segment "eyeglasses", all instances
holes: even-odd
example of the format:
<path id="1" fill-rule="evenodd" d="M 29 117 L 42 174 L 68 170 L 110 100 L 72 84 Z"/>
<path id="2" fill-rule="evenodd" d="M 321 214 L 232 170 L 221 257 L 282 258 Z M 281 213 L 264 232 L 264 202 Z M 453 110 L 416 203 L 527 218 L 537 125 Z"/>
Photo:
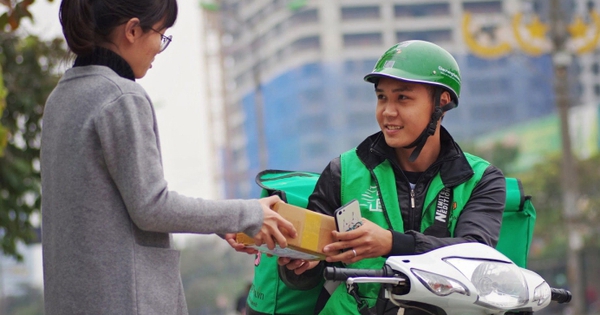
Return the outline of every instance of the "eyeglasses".
<path id="1" fill-rule="evenodd" d="M 166 36 L 159 32 L 159 31 L 153 29 L 153 28 L 149 28 L 152 30 L 157 33 L 161 35 L 161 43 L 159 53 L 163 52 L 169 45 L 172 40 L 172 35 Z"/>

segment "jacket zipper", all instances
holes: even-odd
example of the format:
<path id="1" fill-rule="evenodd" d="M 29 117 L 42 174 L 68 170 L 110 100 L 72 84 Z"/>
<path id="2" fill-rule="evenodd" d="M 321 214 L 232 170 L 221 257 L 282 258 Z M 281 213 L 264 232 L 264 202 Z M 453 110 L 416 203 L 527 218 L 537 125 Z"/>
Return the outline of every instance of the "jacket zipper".
<path id="1" fill-rule="evenodd" d="M 398 167 L 403 175 L 406 183 L 408 186 L 410 190 L 409 197 L 410 195 L 410 206 L 411 208 L 408 214 L 408 222 L 404 222 L 405 227 L 406 226 L 410 229 L 414 229 L 413 225 L 415 220 L 414 217 L 414 211 L 416 207 L 415 194 L 414 188 L 410 187 L 410 183 L 407 178 L 402 169 Z M 384 156 L 383 154 L 374 148 L 371 147 L 370 150 L 371 152 L 376 154 L 380 156 Z M 372 174 L 373 174 L 372 170 L 370 169 Z M 401 204 L 399 199 L 399 205 Z M 402 213 L 399 214 L 402 216 Z M 373 177 L 375 178 L 374 174 Z"/>

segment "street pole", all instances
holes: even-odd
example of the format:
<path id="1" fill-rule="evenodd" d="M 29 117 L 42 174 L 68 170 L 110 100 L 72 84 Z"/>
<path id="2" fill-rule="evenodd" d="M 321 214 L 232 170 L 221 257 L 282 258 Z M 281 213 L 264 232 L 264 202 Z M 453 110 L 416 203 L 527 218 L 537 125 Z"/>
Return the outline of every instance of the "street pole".
<path id="1" fill-rule="evenodd" d="M 207 96 L 208 104 L 207 108 L 208 118 L 208 124 L 212 134 L 211 139 L 211 154 L 218 156 L 219 149 L 223 155 L 223 160 L 222 165 L 214 161 L 212 167 L 215 174 L 215 182 L 217 182 L 219 187 L 217 194 L 219 198 L 231 198 L 235 196 L 235 190 L 231 183 L 235 183 L 237 179 L 234 174 L 231 144 L 231 131 L 228 124 L 229 110 L 227 95 L 225 90 L 226 82 L 224 78 L 224 62 L 222 42 L 223 35 L 221 15 L 216 8 L 203 8 L 202 12 L 203 16 L 204 27 L 203 27 L 205 42 L 203 46 L 205 55 L 205 65 L 208 76 Z"/>
<path id="2" fill-rule="evenodd" d="M 255 109 L 257 129 L 259 165 L 259 171 L 265 170 L 268 166 L 268 148 L 266 138 L 265 126 L 264 111 L 264 100 L 260 69 L 261 63 L 260 56 L 256 59 L 256 64 L 253 72 Z"/>
<path id="3" fill-rule="evenodd" d="M 221 40 L 225 32 L 231 32 L 232 29 L 223 29 L 223 21 L 230 18 L 234 23 L 229 25 L 233 28 L 233 32 L 238 33 L 248 27 L 244 19 L 239 16 L 238 9 L 231 8 L 226 1 L 204 1 L 205 23 L 205 27 L 212 32 L 216 32 L 219 38 L 218 51 L 212 59 L 217 60 L 219 67 L 219 76 L 221 80 L 219 86 L 222 106 L 221 115 L 224 125 L 225 148 L 224 157 L 224 178 L 226 190 L 224 195 L 229 198 L 236 195 L 234 188 L 231 183 L 241 182 L 245 179 L 238 169 L 233 158 L 233 150 L 240 149 L 232 147 L 231 141 L 234 137 L 229 121 L 230 115 L 236 110 L 231 108 L 235 102 L 225 90 L 226 84 L 224 61 L 226 53 Z M 251 70 L 252 90 L 254 94 L 254 102 L 258 162 L 259 172 L 268 167 L 268 147 L 266 137 L 264 113 L 265 109 L 262 83 L 260 47 L 262 43 L 260 34 L 256 34 L 255 38 L 244 44 L 243 50 L 249 53 L 254 64 Z M 254 25 L 250 27 L 249 34 L 254 34 L 256 29 Z M 240 49 L 237 45 L 233 50 Z M 254 171 L 250 169 L 245 172 Z M 228 16 L 223 17 L 224 13 Z"/>
<path id="4" fill-rule="evenodd" d="M 256 130 L 257 154 L 259 171 L 265 170 L 268 166 L 268 147 L 265 128 L 265 109 L 264 90 L 262 82 L 262 63 L 261 54 L 263 42 L 262 34 L 256 22 L 248 24 L 249 22 L 244 20 L 240 15 L 239 8 L 231 9 L 229 17 L 235 21 L 235 29 L 236 33 L 240 33 L 251 34 L 246 36 L 247 42 L 243 43 L 242 51 L 249 53 L 252 65 L 250 70 L 253 94 Z M 240 49 L 239 45 L 236 49 Z M 248 171 L 252 171 L 250 168 Z"/>
<path id="5" fill-rule="evenodd" d="M 552 0 L 550 12 L 551 27 L 550 31 L 553 44 L 552 57 L 554 69 L 554 88 L 558 112 L 560 120 L 560 127 L 562 146 L 561 185 L 563 209 L 563 214 L 568 232 L 567 267 L 567 277 L 572 295 L 572 300 L 570 304 L 572 308 L 571 314 L 576 315 L 584 314 L 585 308 L 580 269 L 581 265 L 580 258 L 582 243 L 580 232 L 577 224 L 579 215 L 577 200 L 579 195 L 577 170 L 575 166 L 575 161 L 572 151 L 569 121 L 570 94 L 569 87 L 568 68 L 571 61 L 571 55 L 566 49 L 567 29 L 567 22 L 560 7 L 560 0 Z"/>

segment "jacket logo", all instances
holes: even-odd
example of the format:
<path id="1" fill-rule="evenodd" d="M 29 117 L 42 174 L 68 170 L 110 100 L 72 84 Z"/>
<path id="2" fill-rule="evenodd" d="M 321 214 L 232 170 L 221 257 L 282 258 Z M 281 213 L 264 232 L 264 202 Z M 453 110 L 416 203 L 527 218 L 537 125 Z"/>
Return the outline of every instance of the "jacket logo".
<path id="1" fill-rule="evenodd" d="M 449 188 L 446 188 L 442 189 L 438 196 L 438 197 L 435 216 L 435 220 L 444 223 L 447 221 L 449 208 L 451 200 L 451 192 Z"/>
<path id="2" fill-rule="evenodd" d="M 365 191 L 362 195 L 361 202 L 360 204 L 361 208 L 366 208 L 371 212 L 382 212 L 381 201 L 380 203 L 379 193 L 376 186 L 375 185 L 371 185 L 367 191 Z"/>

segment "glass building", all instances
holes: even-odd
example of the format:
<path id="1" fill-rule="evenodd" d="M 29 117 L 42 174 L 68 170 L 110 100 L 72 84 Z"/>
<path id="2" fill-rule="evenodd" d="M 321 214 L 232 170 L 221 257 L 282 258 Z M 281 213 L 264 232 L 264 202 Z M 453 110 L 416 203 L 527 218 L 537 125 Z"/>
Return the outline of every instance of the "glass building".
<path id="1" fill-rule="evenodd" d="M 450 51 L 456 58 L 462 73 L 462 88 L 459 107 L 447 113 L 442 123 L 458 141 L 469 141 L 480 135 L 555 112 L 552 59 L 549 53 L 530 54 L 521 50 L 510 29 L 515 14 L 522 14 L 524 24 L 533 23 L 535 14 L 543 18 L 549 11 L 549 1 L 489 0 L 381 0 L 375 1 L 339 0 L 335 1 L 263 0 L 233 1 L 219 1 L 219 9 L 210 21 L 222 40 L 220 59 L 223 65 L 221 117 L 225 119 L 221 144 L 219 148 L 225 198 L 257 198 L 261 189 L 253 182 L 257 173 L 265 169 L 302 170 L 320 172 L 330 160 L 358 144 L 366 137 L 378 131 L 374 113 L 376 101 L 372 84 L 363 81 L 363 76 L 369 73 L 382 53 L 397 42 L 412 39 L 432 41 Z M 571 87 L 577 102 L 591 102 L 600 94 L 597 55 L 593 53 L 576 59 L 572 67 L 577 84 Z M 584 14 L 598 2 L 573 0 L 565 4 L 567 12 Z M 498 54 L 499 48 L 511 46 L 507 51 Z M 490 56 L 482 56 L 480 51 L 488 51 Z"/>

